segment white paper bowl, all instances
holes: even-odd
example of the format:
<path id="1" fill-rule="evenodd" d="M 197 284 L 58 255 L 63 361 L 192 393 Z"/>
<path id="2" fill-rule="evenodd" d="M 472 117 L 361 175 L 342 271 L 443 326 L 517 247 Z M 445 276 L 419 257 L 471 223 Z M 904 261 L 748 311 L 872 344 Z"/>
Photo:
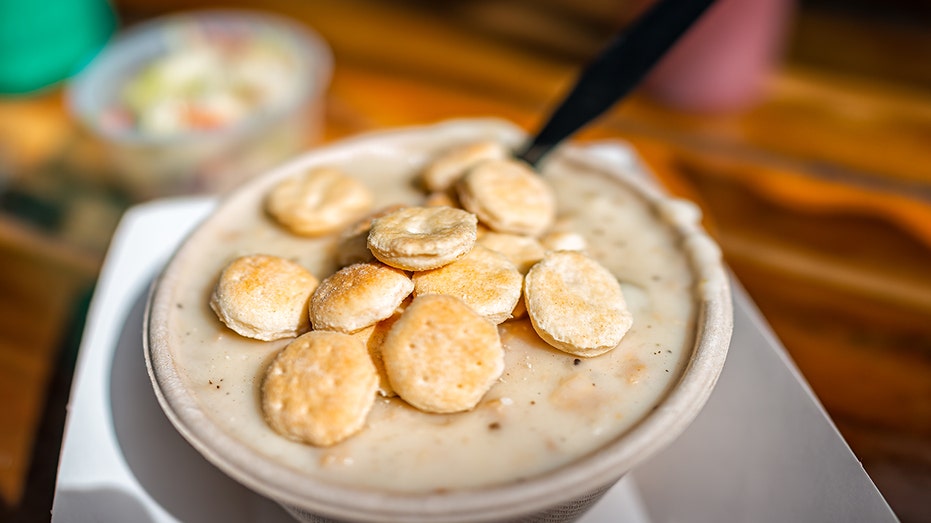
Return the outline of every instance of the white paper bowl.
<path id="1" fill-rule="evenodd" d="M 331 483 L 289 465 L 286 458 L 272 459 L 254 447 L 250 440 L 216 422 L 203 407 L 177 357 L 182 348 L 170 342 L 172 310 L 178 307 L 176 293 L 190 292 L 179 288 L 187 258 L 200 254 L 204 238 L 223 233 L 225 225 L 248 209 L 260 209 L 263 196 L 278 179 L 315 165 L 337 165 L 359 155 L 398 157 L 398 151 L 413 158 L 407 167 L 415 171 L 426 157 L 452 142 L 468 142 L 491 137 L 516 146 L 525 138 L 522 132 L 508 123 L 492 120 L 457 120 L 434 125 L 360 136 L 312 151 L 244 186 L 225 199 L 216 210 L 180 247 L 153 288 L 146 319 L 146 360 L 158 400 L 174 426 L 202 454 L 223 471 L 250 488 L 281 503 L 296 517 L 305 521 L 429 522 L 532 521 L 572 521 L 583 513 L 625 473 L 667 445 L 687 427 L 705 404 L 723 367 L 732 329 L 731 297 L 719 250 L 698 225 L 699 214 L 692 205 L 670 200 L 642 174 L 630 152 L 621 145 L 580 146 L 568 144 L 553 154 L 571 160 L 578 168 L 594 170 L 615 176 L 668 222 L 679 239 L 681 251 L 693 273 L 696 332 L 690 355 L 658 404 L 630 428 L 600 448 L 568 464 L 529 478 L 493 486 L 425 493 L 394 493 L 368 488 L 353 488 Z"/>

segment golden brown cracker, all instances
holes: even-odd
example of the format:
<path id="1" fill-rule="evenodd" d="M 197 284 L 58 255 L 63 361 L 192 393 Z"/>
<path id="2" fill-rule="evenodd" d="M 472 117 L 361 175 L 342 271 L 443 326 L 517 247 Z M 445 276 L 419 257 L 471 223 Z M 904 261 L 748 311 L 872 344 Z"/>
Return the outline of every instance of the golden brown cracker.
<path id="1" fill-rule="evenodd" d="M 382 345 L 382 354 L 390 383 L 400 397 L 415 407 L 426 412 L 446 413 L 464 411 L 473 408 L 498 379 L 504 369 L 504 352 L 496 327 L 457 298 L 444 295 L 417 296 L 388 333 Z"/>
<path id="2" fill-rule="evenodd" d="M 296 336 L 310 329 L 308 318 L 308 301 L 318 284 L 318 280 L 308 270 L 294 262 L 275 256 L 257 254 L 240 257 L 228 264 L 222 271 L 209 303 L 219 319 L 231 329 L 243 336 L 266 341 Z"/>
<path id="3" fill-rule="evenodd" d="M 366 348 L 361 341 L 348 334 L 325 331 L 312 331 L 297 338 L 278 353 L 265 373 L 261 389 L 262 410 L 266 420 L 275 431 L 291 439 L 319 446 L 328 446 L 338 443 L 363 428 L 368 413 L 373 405 L 378 381 L 377 372 Z"/>
<path id="4" fill-rule="evenodd" d="M 409 276 L 403 271 L 375 261 L 355 264 L 345 267 L 321 281 L 310 299 L 309 318 L 315 330 L 334 330 L 349 333 L 365 328 L 391 316 L 413 290 L 413 284 Z"/>
<path id="5" fill-rule="evenodd" d="M 272 188 L 266 199 L 266 207 L 269 214 L 290 231 L 300 235 L 315 236 L 337 231 L 369 210 L 374 198 L 367 186 L 340 170 L 328 167 L 319 167 L 309 171 L 284 179 Z"/>
<path id="6" fill-rule="evenodd" d="M 377 259 L 388 265 L 402 269 L 415 271 L 436 268 L 451 262 L 467 253 L 475 243 L 477 219 L 474 215 L 463 210 L 446 207 L 407 207 L 378 218 L 373 221 L 368 238 L 368 247 Z"/>
<path id="7" fill-rule="evenodd" d="M 596 356 L 615 348 L 632 325 L 633 318 L 627 308 L 619 282 L 611 273 L 595 260 L 581 253 L 573 251 L 556 251 L 547 254 L 543 259 L 532 267 L 525 277 L 524 294 L 527 310 L 533 326 L 542 339 L 564 352 L 585 357 Z"/>

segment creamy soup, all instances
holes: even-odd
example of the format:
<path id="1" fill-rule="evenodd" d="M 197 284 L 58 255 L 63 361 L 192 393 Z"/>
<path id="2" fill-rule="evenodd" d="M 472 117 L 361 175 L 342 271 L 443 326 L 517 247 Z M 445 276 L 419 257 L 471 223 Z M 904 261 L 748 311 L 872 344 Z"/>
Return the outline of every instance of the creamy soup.
<path id="1" fill-rule="evenodd" d="M 260 407 L 259 390 L 264 369 L 289 340 L 262 342 L 244 338 L 227 329 L 208 307 L 208 299 L 222 268 L 236 256 L 255 253 L 278 255 L 300 263 L 322 279 L 337 269 L 333 261 L 335 236 L 312 239 L 294 236 L 275 224 L 262 210 L 262 198 L 272 182 L 256 183 L 223 205 L 217 215 L 194 235 L 173 262 L 171 281 L 159 293 L 167 293 L 172 303 L 167 318 L 167 340 L 175 363 L 208 416 L 236 439 L 281 464 L 333 483 L 396 492 L 431 492 L 487 486 L 519 480 L 557 468 L 600 447 L 631 428 L 658 404 L 686 367 L 694 342 L 699 290 L 677 232 L 667 223 L 672 207 L 654 208 L 622 181 L 568 157 L 555 156 L 545 165 L 544 174 L 558 196 L 559 219 L 588 240 L 588 252 L 619 278 L 635 323 L 616 349 L 595 358 L 579 358 L 556 350 L 540 340 L 526 318 L 502 323 L 499 330 L 506 354 L 506 371 L 472 412 L 445 415 L 420 412 L 397 398 L 378 397 L 363 431 L 330 448 L 319 448 L 285 439 L 264 423 Z M 422 202 L 423 194 L 411 183 L 421 167 L 442 149 L 476 136 L 444 135 L 382 146 L 346 147 L 310 162 L 316 165 L 337 165 L 371 186 L 380 205 Z"/>

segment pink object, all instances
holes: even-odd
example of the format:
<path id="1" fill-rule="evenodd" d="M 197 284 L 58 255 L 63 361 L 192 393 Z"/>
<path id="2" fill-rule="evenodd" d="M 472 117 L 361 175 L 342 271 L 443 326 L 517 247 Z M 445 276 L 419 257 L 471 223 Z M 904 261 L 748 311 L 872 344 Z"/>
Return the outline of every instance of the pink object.
<path id="1" fill-rule="evenodd" d="M 759 100 L 764 93 L 767 77 L 774 68 L 782 50 L 785 32 L 793 4 L 792 0 L 717 0 L 697 23 L 679 41 L 648 76 L 644 84 L 647 93 L 656 100 L 675 108 L 701 112 L 730 111 L 746 108 Z"/>

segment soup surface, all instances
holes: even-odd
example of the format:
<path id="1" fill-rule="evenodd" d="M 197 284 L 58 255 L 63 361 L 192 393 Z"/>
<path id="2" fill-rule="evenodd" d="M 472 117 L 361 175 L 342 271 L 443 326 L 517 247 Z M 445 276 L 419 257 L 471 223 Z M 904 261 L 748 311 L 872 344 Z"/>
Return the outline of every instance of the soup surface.
<path id="1" fill-rule="evenodd" d="M 570 156 L 555 155 L 544 165 L 543 174 L 556 190 L 559 220 L 587 238 L 588 252 L 619 278 L 635 323 L 617 348 L 595 358 L 578 358 L 554 349 L 538 338 L 527 318 L 501 323 L 499 330 L 506 354 L 506 371 L 473 411 L 444 415 L 420 412 L 397 398 L 378 398 L 362 432 L 330 448 L 318 448 L 284 439 L 263 421 L 258 392 L 264 369 L 289 340 L 262 342 L 241 337 L 222 325 L 207 304 L 221 269 L 236 256 L 258 253 L 278 255 L 299 262 L 321 279 L 337 270 L 333 260 L 335 236 L 310 239 L 290 234 L 266 216 L 261 203 L 273 181 L 261 180 L 223 202 L 217 213 L 191 237 L 173 261 L 166 291 L 173 303 L 169 310 L 167 336 L 172 358 L 207 415 L 233 437 L 279 463 L 333 483 L 398 492 L 423 492 L 480 487 L 518 480 L 549 471 L 598 448 L 627 431 L 657 405 L 684 370 L 693 347 L 698 298 L 692 269 L 667 218 L 675 213 L 655 208 L 627 183 Z M 488 137 L 489 132 L 481 136 L 448 134 L 377 144 L 358 142 L 321 155 L 301 165 L 336 165 L 368 184 L 377 196 L 376 207 L 397 203 L 420 204 L 424 195 L 412 182 L 421 168 L 440 151 L 456 143 Z M 504 131 L 498 138 L 513 142 L 514 136 Z"/>

